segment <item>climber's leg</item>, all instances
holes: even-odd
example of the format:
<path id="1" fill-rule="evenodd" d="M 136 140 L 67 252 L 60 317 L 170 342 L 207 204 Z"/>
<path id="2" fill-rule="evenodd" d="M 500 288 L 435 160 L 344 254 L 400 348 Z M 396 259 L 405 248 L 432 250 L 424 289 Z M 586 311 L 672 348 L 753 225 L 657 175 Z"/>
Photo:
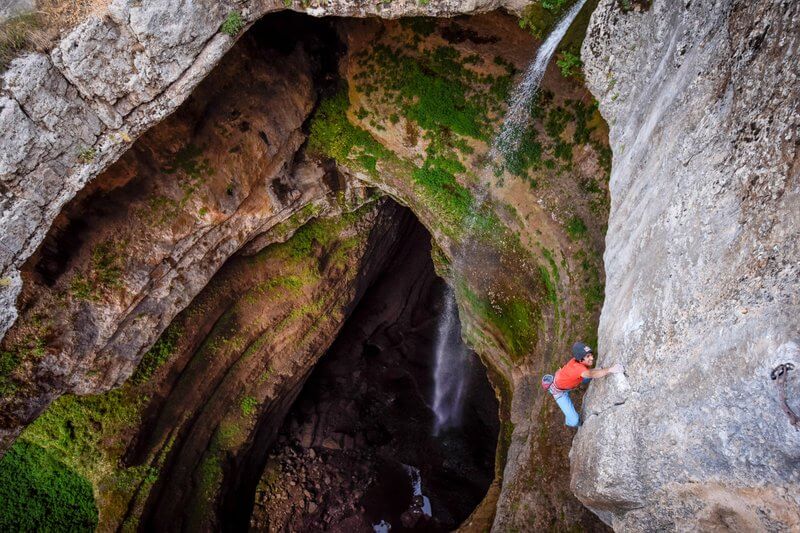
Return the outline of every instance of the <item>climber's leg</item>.
<path id="1" fill-rule="evenodd" d="M 579 415 L 575 409 L 569 396 L 569 392 L 568 391 L 555 400 L 564 414 L 566 418 L 565 422 L 568 427 L 576 427 L 580 425 L 580 419 Z"/>

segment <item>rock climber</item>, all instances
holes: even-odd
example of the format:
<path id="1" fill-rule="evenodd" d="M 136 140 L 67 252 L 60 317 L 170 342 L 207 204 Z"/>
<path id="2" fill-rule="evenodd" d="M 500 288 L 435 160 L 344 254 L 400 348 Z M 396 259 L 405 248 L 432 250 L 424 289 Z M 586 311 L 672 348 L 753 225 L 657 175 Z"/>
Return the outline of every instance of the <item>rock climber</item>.
<path id="1" fill-rule="evenodd" d="M 592 378 L 601 378 L 611 374 L 624 372 L 624 367 L 617 363 L 608 368 L 590 369 L 594 362 L 594 355 L 592 349 L 582 342 L 576 342 L 572 347 L 572 358 L 553 375 L 545 375 L 542 379 L 542 387 L 552 394 L 566 418 L 565 424 L 570 427 L 576 427 L 580 425 L 580 417 L 574 407 L 569 395 L 570 391 L 575 389 L 582 384 L 588 383 Z"/>

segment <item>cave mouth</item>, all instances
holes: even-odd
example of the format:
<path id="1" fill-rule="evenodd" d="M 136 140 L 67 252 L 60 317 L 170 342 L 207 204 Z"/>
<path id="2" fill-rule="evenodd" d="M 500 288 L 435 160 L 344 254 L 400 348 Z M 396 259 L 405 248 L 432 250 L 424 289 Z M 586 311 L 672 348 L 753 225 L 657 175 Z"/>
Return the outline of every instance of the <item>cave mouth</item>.
<path id="1" fill-rule="evenodd" d="M 452 295 L 445 282 L 436 275 L 431 257 L 430 234 L 407 208 L 401 209 L 410 221 L 401 248 L 365 293 L 331 345 L 313 369 L 289 411 L 270 450 L 255 491 L 254 506 L 230 518 L 250 517 L 250 529 L 276 531 L 361 530 L 406 531 L 448 531 L 456 529 L 483 499 L 495 475 L 495 456 L 499 430 L 498 402 L 479 357 L 463 345 L 457 320 L 453 328 L 442 327 L 441 318 Z M 433 410 L 437 387 L 443 388 L 441 376 L 437 386 L 437 349 L 442 346 L 448 352 L 440 358 L 439 377 L 444 365 L 458 365 L 462 380 L 458 421 L 436 432 L 437 420 Z M 252 496 L 236 500 L 253 502 Z"/>

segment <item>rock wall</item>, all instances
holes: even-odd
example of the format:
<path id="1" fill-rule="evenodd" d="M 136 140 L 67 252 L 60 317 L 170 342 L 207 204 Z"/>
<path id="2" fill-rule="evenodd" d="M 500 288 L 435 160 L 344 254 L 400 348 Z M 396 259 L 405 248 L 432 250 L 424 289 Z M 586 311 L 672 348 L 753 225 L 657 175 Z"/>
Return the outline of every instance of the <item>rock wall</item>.
<path id="1" fill-rule="evenodd" d="M 177 313 L 187 305 L 229 257 L 251 240 L 255 250 L 282 238 L 311 217 L 364 202 L 364 187 L 352 187 L 331 177 L 317 164 L 294 159 L 306 136 L 300 130 L 312 107 L 314 96 L 310 63 L 303 51 L 275 56 L 263 55 L 251 40 L 240 45 L 177 113 L 150 132 L 94 184 L 83 191 L 59 216 L 40 251 L 24 266 L 25 289 L 19 300 L 23 309 L 23 318 L 2 342 L 3 357 L 15 363 L 12 372 L 2 377 L 3 394 L 0 436 L 7 445 L 20 428 L 61 392 L 96 393 L 122 383 L 133 371 L 140 358 Z M 245 82 L 239 82 L 237 76 L 252 68 Z"/>
<path id="2" fill-rule="evenodd" d="M 626 374 L 592 384 L 584 405 L 585 420 L 570 451 L 572 487 L 579 498 L 619 531 L 655 531 L 684 526 L 707 530 L 796 530 L 800 525 L 800 433 L 779 405 L 779 391 L 769 374 L 779 363 L 793 363 L 797 369 L 788 373 L 787 396 L 796 413 L 800 405 L 800 184 L 800 152 L 798 146 L 800 4 L 789 2 L 758 3 L 724 0 L 709 2 L 653 2 L 653 7 L 624 12 L 615 1 L 607 0 L 595 11 L 583 49 L 587 80 L 609 125 L 614 162 L 610 185 L 612 201 L 604 259 L 607 274 L 606 297 L 600 321 L 600 365 L 619 360 L 627 366 Z"/>
<path id="3" fill-rule="evenodd" d="M 150 4 L 113 0 L 104 15 L 92 15 L 62 39 L 49 54 L 35 53 L 16 60 L 0 81 L 0 287 L 0 335 L 4 334 L 17 318 L 16 300 L 22 288 L 19 268 L 39 246 L 60 210 L 90 181 L 128 150 L 137 137 L 174 111 L 221 59 L 248 25 L 269 12 L 287 8 L 282 1 L 253 1 L 230 5 L 212 0 Z M 412 15 L 448 16 L 497 8 L 500 2 L 477 2 L 466 4 L 449 0 L 421 4 L 411 0 L 390 3 L 338 2 L 324 7 L 298 3 L 292 8 L 317 16 L 329 15 L 394 17 Z"/>

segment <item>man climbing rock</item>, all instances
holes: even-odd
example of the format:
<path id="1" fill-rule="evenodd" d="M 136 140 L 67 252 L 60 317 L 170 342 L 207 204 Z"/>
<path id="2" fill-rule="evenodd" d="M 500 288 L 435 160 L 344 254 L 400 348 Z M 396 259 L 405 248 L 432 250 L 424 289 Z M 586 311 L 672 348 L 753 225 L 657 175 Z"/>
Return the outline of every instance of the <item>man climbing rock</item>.
<path id="1" fill-rule="evenodd" d="M 553 375 L 545 375 L 542 379 L 542 387 L 552 394 L 566 418 L 565 424 L 570 427 L 576 427 L 580 425 L 580 418 L 570 399 L 569 392 L 584 383 L 588 383 L 593 378 L 600 378 L 615 373 L 623 373 L 624 367 L 620 364 L 615 364 L 610 367 L 602 369 L 590 369 L 594 361 L 594 355 L 592 349 L 582 342 L 576 342 L 572 347 L 572 358 Z"/>

